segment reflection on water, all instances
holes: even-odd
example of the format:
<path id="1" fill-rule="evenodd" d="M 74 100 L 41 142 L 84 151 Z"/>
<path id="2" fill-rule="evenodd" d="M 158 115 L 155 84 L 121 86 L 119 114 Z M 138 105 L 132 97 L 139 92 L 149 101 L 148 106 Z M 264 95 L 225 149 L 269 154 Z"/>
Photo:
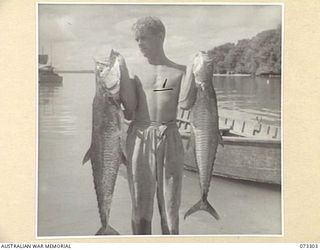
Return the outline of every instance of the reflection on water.
<path id="1" fill-rule="evenodd" d="M 71 135 L 75 133 L 75 116 L 72 111 L 68 102 L 61 100 L 61 86 L 51 86 L 47 85 L 45 86 L 40 86 L 39 104 L 40 129 L 41 133 Z"/>
<path id="2" fill-rule="evenodd" d="M 94 76 L 90 74 L 64 74 L 64 81 L 63 85 L 48 84 L 44 85 L 40 84 L 39 89 L 39 131 L 40 135 L 47 136 L 53 135 L 74 136 L 84 129 L 82 121 L 85 119 L 85 121 L 90 120 L 91 115 L 90 110 L 92 100 L 95 86 L 94 80 Z M 87 114 L 82 113 L 86 110 Z"/>

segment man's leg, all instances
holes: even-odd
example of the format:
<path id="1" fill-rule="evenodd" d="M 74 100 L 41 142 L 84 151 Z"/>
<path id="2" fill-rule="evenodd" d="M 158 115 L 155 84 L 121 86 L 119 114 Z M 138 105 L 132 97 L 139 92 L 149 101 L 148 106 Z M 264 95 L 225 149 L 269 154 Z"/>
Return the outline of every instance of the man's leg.
<path id="1" fill-rule="evenodd" d="M 183 154 L 183 147 L 180 135 L 177 129 L 174 127 L 172 128 L 168 128 L 166 138 L 164 142 L 163 147 L 160 147 L 157 164 L 158 164 L 158 177 L 157 175 L 158 183 L 157 194 L 160 213 L 161 217 L 162 233 L 165 234 L 179 234 L 179 211 L 181 199 L 182 177 L 184 157 Z"/>
<path id="2" fill-rule="evenodd" d="M 137 235 L 144 234 L 151 234 L 151 223 L 153 212 L 153 208 L 155 189 L 155 175 L 154 170 L 152 167 L 152 157 L 149 156 L 152 151 L 152 137 L 148 136 L 148 130 L 134 130 L 128 135 L 127 142 L 127 148 L 129 164 L 128 171 L 128 179 L 132 202 L 132 226 L 133 234 Z"/>

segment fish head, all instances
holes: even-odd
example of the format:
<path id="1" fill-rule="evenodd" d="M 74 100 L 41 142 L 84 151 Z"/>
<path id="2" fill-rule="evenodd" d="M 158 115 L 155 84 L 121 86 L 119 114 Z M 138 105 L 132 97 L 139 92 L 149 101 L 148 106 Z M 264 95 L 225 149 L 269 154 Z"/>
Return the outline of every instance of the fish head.
<path id="1" fill-rule="evenodd" d="M 104 96 L 110 97 L 113 98 L 119 98 L 120 86 L 120 81 L 121 77 L 120 70 L 120 57 L 119 59 L 120 54 L 119 53 L 114 51 L 112 49 L 108 59 L 102 62 L 103 61 L 96 61 L 95 59 L 95 70 L 97 86 Z"/>
<path id="2" fill-rule="evenodd" d="M 213 62 L 212 58 L 209 57 L 208 53 L 204 52 L 205 51 L 201 51 L 196 54 L 196 55 L 193 62 L 193 73 L 195 77 L 195 81 L 198 86 L 203 84 L 207 82 L 211 83 L 213 72 Z"/>

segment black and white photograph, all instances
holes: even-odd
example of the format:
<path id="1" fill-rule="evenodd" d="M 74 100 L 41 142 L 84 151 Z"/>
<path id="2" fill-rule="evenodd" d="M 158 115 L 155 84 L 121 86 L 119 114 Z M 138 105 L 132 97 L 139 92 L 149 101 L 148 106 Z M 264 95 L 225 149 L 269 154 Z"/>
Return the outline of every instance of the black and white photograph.
<path id="1" fill-rule="evenodd" d="M 283 59 L 283 4 L 266 4 L 152 3 L 94 3 L 37 3 L 36 38 L 37 56 L 37 127 L 36 238 L 75 237 L 112 237 L 148 235 L 215 236 L 283 236 L 283 176 L 282 159 Z"/>

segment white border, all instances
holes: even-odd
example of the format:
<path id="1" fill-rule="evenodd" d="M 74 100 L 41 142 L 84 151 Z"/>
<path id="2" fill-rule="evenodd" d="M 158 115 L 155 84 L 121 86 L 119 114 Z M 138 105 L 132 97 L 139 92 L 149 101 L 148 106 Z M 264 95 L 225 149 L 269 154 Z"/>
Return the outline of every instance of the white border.
<path id="1" fill-rule="evenodd" d="M 205 239 L 209 239 L 213 237 L 266 237 L 270 238 L 274 237 L 277 238 L 284 237 L 284 169 L 283 165 L 284 153 L 284 135 L 283 118 L 284 86 L 284 17 L 284 3 L 270 3 L 238 2 L 164 2 L 36 2 L 36 60 L 37 64 L 36 71 L 36 184 L 35 195 L 36 199 L 35 204 L 35 239 L 108 239 L 113 240 L 127 238 L 182 238 L 199 237 Z M 38 34 L 39 30 L 38 10 L 40 4 L 47 5 L 124 5 L 200 5 L 204 6 L 221 5 L 266 5 L 281 6 L 282 17 L 281 30 L 281 234 L 256 234 L 252 235 L 248 234 L 217 234 L 195 235 L 130 235 L 106 236 L 108 235 L 100 236 L 91 235 L 85 236 L 38 236 L 38 143 L 39 133 L 38 129 L 39 121 L 39 101 L 38 66 L 39 38 Z"/>

